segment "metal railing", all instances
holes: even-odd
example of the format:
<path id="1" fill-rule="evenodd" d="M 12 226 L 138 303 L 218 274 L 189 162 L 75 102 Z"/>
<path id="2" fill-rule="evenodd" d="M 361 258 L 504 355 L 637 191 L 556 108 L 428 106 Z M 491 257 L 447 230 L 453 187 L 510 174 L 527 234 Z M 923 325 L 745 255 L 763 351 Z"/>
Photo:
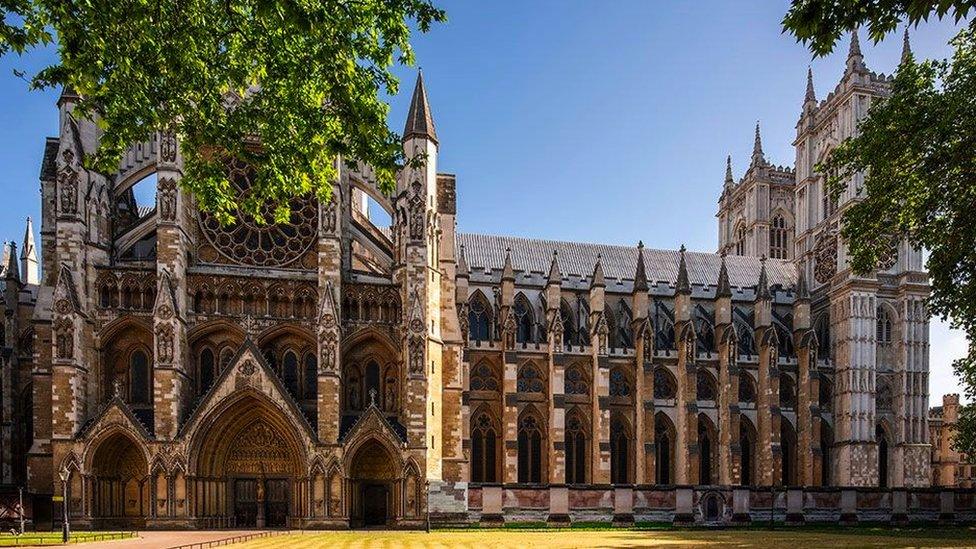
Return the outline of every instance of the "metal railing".
<path id="1" fill-rule="evenodd" d="M 290 530 L 276 530 L 274 531 L 264 531 L 241 535 L 215 540 L 199 542 L 170 547 L 169 549 L 205 549 L 246 542 L 251 540 L 282 535 L 287 535 L 296 533 L 296 531 Z"/>

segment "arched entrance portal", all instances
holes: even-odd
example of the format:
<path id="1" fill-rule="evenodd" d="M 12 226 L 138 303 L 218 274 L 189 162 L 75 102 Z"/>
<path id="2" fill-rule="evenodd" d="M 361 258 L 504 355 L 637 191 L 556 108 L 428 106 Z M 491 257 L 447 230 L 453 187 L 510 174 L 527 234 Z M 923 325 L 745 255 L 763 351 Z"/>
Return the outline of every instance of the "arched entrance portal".
<path id="1" fill-rule="evenodd" d="M 248 395 L 226 405 L 200 437 L 201 441 L 196 446 L 196 476 L 191 487 L 193 511 L 196 517 L 232 518 L 236 527 L 288 527 L 290 518 L 304 516 L 303 504 L 307 488 L 301 481 L 304 461 L 301 442 L 294 428 L 280 410 L 263 397 Z"/>
<path id="2" fill-rule="evenodd" d="M 145 518 L 149 513 L 149 494 L 148 469 L 145 455 L 130 436 L 120 431 L 110 435 L 100 442 L 94 452 L 91 463 L 91 502 L 92 518 L 99 527 L 142 527 Z"/>
<path id="3" fill-rule="evenodd" d="M 392 522 L 396 514 L 398 496 L 396 458 L 380 443 L 374 439 L 366 442 L 357 450 L 351 462 L 350 475 L 351 493 L 350 512 L 352 527 L 384 526 Z"/>

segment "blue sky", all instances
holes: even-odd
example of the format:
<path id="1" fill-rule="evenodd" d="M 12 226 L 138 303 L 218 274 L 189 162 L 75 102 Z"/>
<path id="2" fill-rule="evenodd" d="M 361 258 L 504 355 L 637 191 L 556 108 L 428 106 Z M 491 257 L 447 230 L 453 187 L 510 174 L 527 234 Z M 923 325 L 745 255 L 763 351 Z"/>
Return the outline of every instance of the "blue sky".
<path id="1" fill-rule="evenodd" d="M 751 151 L 754 124 L 760 120 L 767 159 L 778 164 L 793 164 L 792 141 L 804 91 L 807 66 L 813 69 L 817 96 L 823 98 L 840 79 L 847 50 L 846 38 L 831 57 L 815 59 L 780 28 L 788 2 L 684 2 L 551 0 L 474 2 L 462 0 L 439 0 L 450 21 L 415 39 L 418 64 L 423 68 L 440 141 L 439 170 L 458 174 L 459 231 L 634 245 L 640 238 L 650 247 L 714 250 L 717 244 L 716 203 L 723 181 L 725 156 L 731 153 L 736 177 L 741 176 Z M 34 70 L 53 58 L 48 49 L 25 58 L 0 59 L 0 194 L 4 215 L 0 217 L 0 239 L 22 238 L 24 216 L 39 216 L 38 173 L 44 138 L 57 132 L 56 91 L 28 92 L 26 83 L 11 75 L 14 68 Z M 939 403 L 942 393 L 957 391 L 949 361 L 965 351 L 965 338 L 934 319 L 932 326 L 931 380 L 932 404 Z M 955 27 L 949 22 L 932 22 L 912 30 L 912 47 L 917 56 L 946 57 Z M 889 73 L 896 67 L 902 46 L 900 33 L 875 46 L 861 35 L 866 62 L 872 70 Z M 403 68 L 401 94 L 391 99 L 390 123 L 398 132 L 402 127 L 416 70 Z"/>

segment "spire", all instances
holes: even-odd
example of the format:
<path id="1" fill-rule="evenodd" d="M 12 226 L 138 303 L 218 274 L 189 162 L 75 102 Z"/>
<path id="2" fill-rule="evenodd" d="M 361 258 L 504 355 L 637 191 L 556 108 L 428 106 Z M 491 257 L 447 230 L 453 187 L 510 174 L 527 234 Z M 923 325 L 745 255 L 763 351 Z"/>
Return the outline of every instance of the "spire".
<path id="1" fill-rule="evenodd" d="M 5 263 L 5 277 L 8 279 L 20 280 L 20 275 L 15 242 L 10 241 L 7 245 L 4 255 Z"/>
<path id="2" fill-rule="evenodd" d="M 806 88 L 805 99 L 805 103 L 812 102 L 816 102 L 816 98 L 813 80 L 812 68 L 808 67 L 808 71 Z"/>
<path id="3" fill-rule="evenodd" d="M 913 54 L 912 53 L 910 42 L 908 26 L 906 25 L 904 32 L 903 39 L 903 47 L 901 57 L 901 63 L 903 64 L 907 61 L 912 58 Z"/>
<path id="4" fill-rule="evenodd" d="M 754 146 L 752 157 L 752 165 L 757 165 L 765 163 L 765 159 L 763 153 L 759 122 L 757 121 L 755 129 Z"/>
<path id="5" fill-rule="evenodd" d="M 805 280 L 805 270 L 802 265 L 798 267 L 798 275 L 796 287 L 796 300 L 810 300 L 810 295 L 809 290 Z"/>
<path id="6" fill-rule="evenodd" d="M 691 289 L 685 256 L 686 247 L 683 244 L 680 248 L 680 257 L 676 285 L 676 293 L 681 294 L 691 294 Z"/>
<path id="7" fill-rule="evenodd" d="M 403 136 L 404 141 L 412 137 L 428 138 L 436 144 L 438 141 L 430 107 L 424 85 L 422 71 L 419 70 L 408 114 Z"/>
<path id="8" fill-rule="evenodd" d="M 23 246 L 20 257 L 21 263 L 21 277 L 22 281 L 28 284 L 39 284 L 39 267 L 33 231 L 32 218 L 27 216 Z"/>
<path id="9" fill-rule="evenodd" d="M 860 47 L 857 28 L 851 32 L 851 38 L 850 47 L 847 59 L 847 70 L 851 71 L 864 68 L 863 56 Z"/>
<path id="10" fill-rule="evenodd" d="M 511 248 L 506 248 L 506 253 L 505 260 L 503 268 L 502 276 L 502 280 L 514 280 L 515 276 L 511 258 Z"/>
<path id="11" fill-rule="evenodd" d="M 727 158 L 725 178 L 725 186 L 731 186 L 734 184 L 734 180 L 732 171 L 731 160 L 731 155 L 728 155 Z"/>
<path id="12" fill-rule="evenodd" d="M 557 251 L 553 249 L 553 255 L 551 263 L 547 280 L 549 284 L 561 284 L 561 275 L 557 259 Z"/>
<path id="13" fill-rule="evenodd" d="M 726 255 L 724 251 L 721 255 L 721 264 L 717 284 L 716 297 L 731 297 L 732 293 L 726 263 Z"/>
<path id="14" fill-rule="evenodd" d="M 457 269 L 457 276 L 468 278 L 470 270 L 467 263 L 464 244 L 460 245 L 458 264 Z"/>
<path id="15" fill-rule="evenodd" d="M 634 287 L 634 291 L 646 292 L 649 289 L 643 252 L 644 246 L 642 241 L 639 241 L 638 246 L 638 253 Z"/>
<path id="16" fill-rule="evenodd" d="M 759 279 L 756 288 L 756 293 L 757 299 L 766 300 L 771 299 L 771 296 L 768 285 L 768 278 L 766 268 L 766 257 L 764 253 L 760 258 L 761 268 L 759 275 Z"/>
<path id="17" fill-rule="evenodd" d="M 604 272 L 602 265 L 602 255 L 598 254 L 596 263 L 594 269 L 591 285 L 591 287 L 606 287 Z"/>

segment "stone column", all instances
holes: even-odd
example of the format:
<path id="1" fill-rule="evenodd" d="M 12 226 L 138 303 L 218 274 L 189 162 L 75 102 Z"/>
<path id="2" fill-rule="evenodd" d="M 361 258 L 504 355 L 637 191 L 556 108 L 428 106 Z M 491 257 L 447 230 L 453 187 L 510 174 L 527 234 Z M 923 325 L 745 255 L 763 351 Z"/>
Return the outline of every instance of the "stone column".
<path id="1" fill-rule="evenodd" d="M 549 392 L 548 397 L 549 415 L 548 458 L 549 456 L 548 479 L 550 483 L 563 483 L 565 479 L 565 387 L 564 383 L 566 357 L 563 353 L 563 326 L 560 312 L 561 298 L 561 276 L 555 250 L 545 288 L 547 333 L 548 338 Z M 561 521 L 561 506 L 550 503 L 550 518 L 555 513 Z M 550 492 L 550 497 L 560 497 L 569 498 L 564 487 L 561 492 Z"/>
<path id="2" fill-rule="evenodd" d="M 718 427 L 719 449 L 718 477 L 720 485 L 732 485 L 741 483 L 739 436 L 739 428 L 738 387 L 739 375 L 736 363 L 737 345 L 732 319 L 731 291 L 724 254 L 723 253 L 716 292 L 715 315 L 719 363 Z"/>
<path id="3" fill-rule="evenodd" d="M 771 301 L 772 297 L 769 291 L 765 266 L 764 257 L 756 292 L 755 319 L 756 317 L 755 338 L 759 345 L 759 361 L 757 407 L 757 476 L 758 484 L 764 486 L 773 486 L 781 483 L 782 475 L 782 456 L 780 444 L 780 427 L 781 417 L 779 402 L 778 337 L 772 324 Z"/>
<path id="4" fill-rule="evenodd" d="M 682 245 L 676 286 L 675 305 L 675 330 L 678 361 L 677 368 L 677 413 L 675 455 L 675 484 L 698 484 L 698 460 L 699 456 L 698 437 L 697 377 L 695 332 L 691 316 L 691 289 L 685 259 L 685 249 Z"/>
<path id="5" fill-rule="evenodd" d="M 591 332 L 590 337 L 592 357 L 591 377 L 592 381 L 590 443 L 591 459 L 590 468 L 591 474 L 590 483 L 607 484 L 610 480 L 609 415 L 608 399 L 609 393 L 608 328 L 607 313 L 605 303 L 605 281 L 601 259 L 598 255 L 590 287 L 589 298 Z"/>
<path id="6" fill-rule="evenodd" d="M 645 453 L 645 431 L 649 425 L 653 438 L 653 399 L 650 400 L 650 411 L 646 407 L 646 399 L 654 394 L 646 391 L 653 388 L 653 380 L 648 384 L 645 380 L 645 368 L 652 362 L 654 346 L 653 332 L 648 319 L 648 287 L 643 251 L 643 242 L 638 242 L 638 255 L 632 299 L 633 320 L 631 324 L 635 347 L 634 372 L 634 452 L 634 484 L 644 484 L 653 478 L 654 469 L 653 462 L 654 452 Z M 651 458 L 652 463 L 648 464 L 647 456 Z M 649 376 L 653 377 L 653 368 Z"/>
<path id="7" fill-rule="evenodd" d="M 821 470 L 823 462 L 820 449 L 819 377 L 816 371 L 816 336 L 811 328 L 810 297 L 806 285 L 803 269 L 799 269 L 796 297 L 793 307 L 794 348 L 797 356 L 798 374 L 798 384 L 796 412 L 798 482 L 803 486 L 817 486 L 821 484 Z"/>

